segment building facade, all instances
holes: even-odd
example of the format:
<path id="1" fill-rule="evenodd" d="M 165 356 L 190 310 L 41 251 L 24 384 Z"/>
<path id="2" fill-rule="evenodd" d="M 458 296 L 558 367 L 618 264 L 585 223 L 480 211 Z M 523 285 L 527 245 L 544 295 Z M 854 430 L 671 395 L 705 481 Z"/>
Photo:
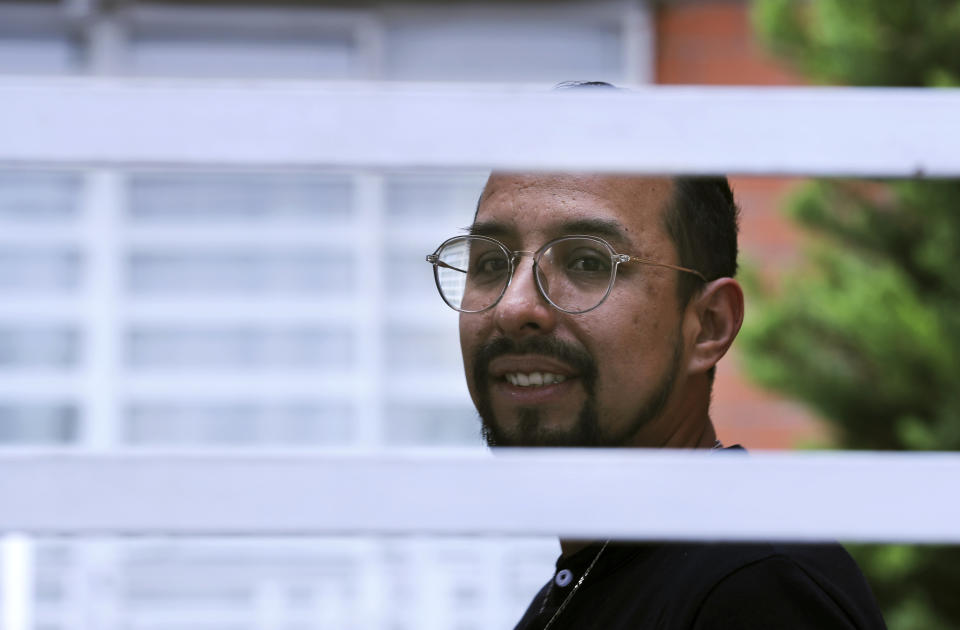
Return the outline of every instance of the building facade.
<path id="1" fill-rule="evenodd" d="M 484 448 L 463 379 L 455 317 L 438 299 L 424 255 L 471 220 L 484 172 L 231 171 L 178 167 L 150 170 L 119 168 L 61 169 L 40 165 L 35 168 L 0 168 L 0 444 L 7 448 L 52 446 L 103 451 L 157 447 L 185 449 L 297 447 L 347 449 L 414 447 Z M 64 0 L 0 4 L 0 78 L 90 77 L 177 82 L 241 80 L 437 82 L 512 84 L 545 88 L 567 79 L 607 80 L 618 84 L 740 82 L 787 81 L 750 44 L 743 2 L 652 4 L 631 0 L 507 3 L 211 3 Z M 30 547 L 31 628 L 50 630 L 293 628 L 471 629 L 510 627 L 548 574 L 558 549 L 554 540 L 344 538 L 316 540 L 34 540 Z M 802 412 L 744 386 L 732 366 L 718 376 L 717 411 L 722 438 L 755 446 L 783 446 L 812 427 Z M 734 181 L 744 205 L 744 250 L 779 255 L 796 240 L 768 211 L 787 182 Z M 769 413 L 788 418 L 771 433 L 760 418 Z"/>

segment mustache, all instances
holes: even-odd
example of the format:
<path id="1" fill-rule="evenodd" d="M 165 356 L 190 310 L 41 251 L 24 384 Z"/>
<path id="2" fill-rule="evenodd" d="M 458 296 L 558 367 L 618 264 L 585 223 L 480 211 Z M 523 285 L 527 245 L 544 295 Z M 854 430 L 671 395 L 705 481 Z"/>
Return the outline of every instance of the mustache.
<path id="1" fill-rule="evenodd" d="M 518 341 L 505 337 L 499 337 L 481 346 L 475 354 L 473 364 L 473 372 L 482 392 L 489 383 L 489 365 L 492 360 L 500 356 L 511 354 L 535 354 L 557 359 L 571 366 L 578 374 L 587 393 L 592 395 L 597 372 L 596 363 L 591 355 L 584 350 L 568 342 L 552 337 L 529 336 Z"/>

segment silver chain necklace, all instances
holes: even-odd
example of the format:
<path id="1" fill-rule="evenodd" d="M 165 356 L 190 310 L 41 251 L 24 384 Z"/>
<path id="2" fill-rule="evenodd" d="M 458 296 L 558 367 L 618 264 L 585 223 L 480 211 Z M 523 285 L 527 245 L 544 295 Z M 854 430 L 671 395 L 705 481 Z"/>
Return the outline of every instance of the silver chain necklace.
<path id="1" fill-rule="evenodd" d="M 587 568 L 546 624 L 542 630 L 549 630 L 549 629 L 569 603 L 574 595 L 583 583 L 596 564 L 602 554 L 609 544 L 611 540 L 606 540 Z M 544 603 L 541 612 L 545 609 L 546 602 L 552 592 L 555 582 L 551 582 L 550 588 L 544 599 Z M 710 450 L 718 450 L 724 448 L 720 440 L 716 439 L 714 444 Z"/>
<path id="2" fill-rule="evenodd" d="M 583 583 L 599 559 L 603 552 L 607 547 L 610 541 L 606 540 L 598 552 L 582 575 L 544 627 L 543 630 L 548 630 L 559 616 L 571 600 L 574 595 Z M 554 582 L 551 582 L 551 587 L 544 601 L 544 604 L 552 592 Z"/>

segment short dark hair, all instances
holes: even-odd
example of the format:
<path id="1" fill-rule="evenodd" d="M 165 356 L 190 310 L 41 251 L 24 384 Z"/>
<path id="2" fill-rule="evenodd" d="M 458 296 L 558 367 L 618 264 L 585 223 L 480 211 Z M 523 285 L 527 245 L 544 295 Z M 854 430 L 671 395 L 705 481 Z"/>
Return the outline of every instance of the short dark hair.
<path id="1" fill-rule="evenodd" d="M 722 176 L 702 177 L 689 177 L 681 176 L 673 179 L 674 185 L 673 195 L 663 213 L 664 225 L 678 252 L 679 264 L 699 271 L 708 281 L 723 277 L 735 277 L 737 270 L 739 211 L 727 178 Z M 678 285 L 678 295 L 681 306 L 685 306 L 702 285 L 702 280 L 691 274 L 680 274 Z"/>
<path id="2" fill-rule="evenodd" d="M 738 248 L 737 242 L 739 213 L 727 178 L 722 176 L 702 177 L 680 177 L 673 178 L 674 189 L 672 198 L 664 212 L 665 227 L 678 252 L 680 265 L 697 270 L 709 280 L 725 277 L 734 277 L 736 273 Z M 702 280 L 691 274 L 680 274 L 678 285 L 678 295 L 681 306 L 686 306 L 702 284 Z M 554 90 L 581 89 L 621 89 L 609 83 L 601 81 L 566 81 L 555 85 Z"/>
<path id="3" fill-rule="evenodd" d="M 604 81 L 569 80 L 571 81 L 562 81 L 554 86 L 553 90 L 588 88 L 605 88 L 622 89 L 612 84 Z"/>

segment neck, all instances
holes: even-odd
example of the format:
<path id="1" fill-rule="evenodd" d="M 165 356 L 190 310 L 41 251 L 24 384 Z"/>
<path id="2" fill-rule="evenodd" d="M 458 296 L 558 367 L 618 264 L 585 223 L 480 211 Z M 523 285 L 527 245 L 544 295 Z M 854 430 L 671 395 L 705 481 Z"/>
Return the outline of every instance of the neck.
<path id="1" fill-rule="evenodd" d="M 685 445 L 674 447 L 677 448 L 688 448 L 711 449 L 715 447 L 718 441 L 716 431 L 710 418 L 708 416 L 705 421 L 701 424 L 699 432 L 692 435 Z"/>
<path id="2" fill-rule="evenodd" d="M 560 539 L 561 553 L 562 557 L 569 557 L 593 543 L 595 541 L 583 540 L 570 540 Z"/>
<path id="3" fill-rule="evenodd" d="M 663 410 L 635 433 L 625 446 L 645 448 L 675 448 L 679 449 L 698 448 L 711 448 L 717 438 L 715 430 L 709 415 L 710 392 L 707 381 L 703 378 L 678 379 L 678 384 Z"/>

